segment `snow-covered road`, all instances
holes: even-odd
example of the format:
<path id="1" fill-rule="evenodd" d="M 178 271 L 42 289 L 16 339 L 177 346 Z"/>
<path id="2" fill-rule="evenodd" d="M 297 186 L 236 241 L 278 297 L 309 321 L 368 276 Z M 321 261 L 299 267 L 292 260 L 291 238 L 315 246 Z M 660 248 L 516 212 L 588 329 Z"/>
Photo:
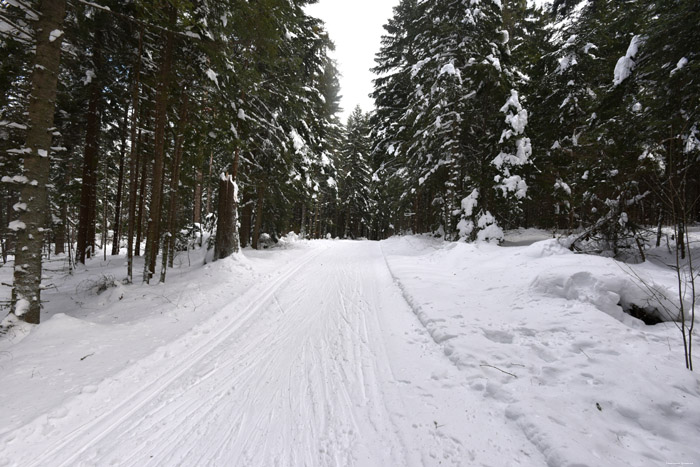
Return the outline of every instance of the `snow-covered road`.
<path id="1" fill-rule="evenodd" d="M 700 379 L 683 368 L 675 328 L 671 324 L 647 326 L 623 313 L 617 302 L 634 299 L 640 290 L 611 259 L 574 255 L 553 240 L 514 248 L 446 243 L 427 237 L 403 237 L 383 241 L 302 241 L 274 251 L 251 252 L 213 264 L 183 267 L 167 286 L 115 285 L 103 294 L 70 295 L 91 271 L 59 283 L 54 314 L 22 340 L 3 351 L 0 402 L 0 466 L 421 466 L 639 466 L 699 461 L 695 440 L 700 432 Z M 663 269 L 645 263 L 636 270 L 662 284 L 673 278 Z"/>
<path id="2" fill-rule="evenodd" d="M 510 430 L 460 387 L 458 371 L 412 313 L 390 275 L 379 242 L 338 242 L 308 251 L 302 260 L 266 282 L 258 285 L 230 306 L 234 321 L 226 313 L 129 368 L 118 376 L 84 393 L 68 407 L 48 418 L 41 433 L 28 427 L 15 434 L 23 442 L 6 444 L 20 449 L 2 453 L 18 465 L 219 465 L 223 466 L 322 465 L 344 466 L 467 465 L 477 461 L 481 451 L 493 460 L 494 449 L 502 455 L 502 465 L 535 465 L 538 454 L 517 429 Z"/>

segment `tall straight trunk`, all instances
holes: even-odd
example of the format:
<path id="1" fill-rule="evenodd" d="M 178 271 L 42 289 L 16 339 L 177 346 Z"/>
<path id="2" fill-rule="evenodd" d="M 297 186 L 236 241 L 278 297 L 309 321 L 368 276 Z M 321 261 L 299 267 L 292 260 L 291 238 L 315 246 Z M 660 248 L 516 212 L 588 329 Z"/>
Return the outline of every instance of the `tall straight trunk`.
<path id="1" fill-rule="evenodd" d="M 188 98 L 185 93 L 181 106 L 180 113 L 180 121 L 177 128 L 177 133 L 175 137 L 175 146 L 171 177 L 169 189 L 169 204 L 166 231 L 166 235 L 163 244 L 163 252 L 160 282 L 165 282 L 167 266 L 173 267 L 173 261 L 175 241 L 176 221 L 176 217 L 178 205 L 178 190 L 183 149 L 183 142 L 188 120 Z"/>
<path id="2" fill-rule="evenodd" d="M 300 230 L 300 234 L 301 238 L 305 238 L 306 228 L 305 229 L 306 215 L 306 204 L 304 203 L 301 208 L 301 215 Z"/>
<path id="3" fill-rule="evenodd" d="M 101 248 L 103 252 L 103 258 L 106 262 L 107 251 L 108 231 L 107 201 L 108 195 L 107 161 L 105 158 L 103 166 L 103 192 L 102 215 L 102 227 L 101 244 Z"/>
<path id="4" fill-rule="evenodd" d="M 10 231 L 7 227 L 12 219 L 12 211 L 13 213 L 12 205 L 11 192 L 6 194 L 4 206 L 0 208 L 0 212 L 5 213 L 0 219 L 0 227 L 2 235 L 0 237 L 0 252 L 2 256 L 3 265 L 7 263 L 7 259 L 9 248 Z"/>
<path id="5" fill-rule="evenodd" d="M 50 169 L 49 152 L 51 147 L 57 84 L 59 70 L 62 36 L 49 38 L 52 31 L 61 30 L 65 14 L 66 0 L 42 0 L 38 7 L 39 14 L 36 24 L 36 50 L 34 64 L 32 68 L 31 89 L 28 116 L 29 123 L 24 147 L 28 150 L 25 154 L 23 162 L 24 176 L 37 183 L 23 183 L 20 192 L 20 202 L 24 203 L 14 226 L 17 232 L 12 297 L 12 313 L 22 320 L 36 324 L 40 322 L 42 262 L 43 229 L 47 223 L 47 214 L 49 210 L 46 186 L 49 182 Z"/>
<path id="6" fill-rule="evenodd" d="M 125 105 L 125 112 L 120 133 L 121 139 L 119 166 L 117 192 L 115 203 L 115 213 L 113 227 L 113 238 L 111 255 L 118 255 L 120 250 L 121 224 L 121 216 L 122 196 L 124 181 L 124 169 L 126 153 L 126 144 L 128 123 L 127 125 L 129 105 Z"/>
<path id="7" fill-rule="evenodd" d="M 54 251 L 56 255 L 63 254 L 65 253 L 66 234 L 66 224 L 68 220 L 68 207 L 66 202 L 63 199 L 61 202 L 61 213 L 59 222 L 57 222 L 55 229 L 55 249 Z"/>
<path id="8" fill-rule="evenodd" d="M 214 259 L 223 259 L 239 251 L 240 245 L 237 227 L 238 191 L 236 181 L 239 163 L 240 150 L 236 148 L 231 175 L 224 175 L 220 178 L 218 211 L 217 222 L 217 230 L 215 248 Z"/>
<path id="9" fill-rule="evenodd" d="M 137 129 L 139 113 L 139 96 L 141 59 L 143 43 L 143 28 L 141 28 L 139 35 L 139 44 L 134 66 L 134 73 L 132 83 L 132 110 L 130 136 L 131 146 L 129 160 L 129 202 L 128 223 L 127 246 L 127 279 L 129 283 L 133 282 L 133 265 L 134 247 L 133 243 L 135 234 L 137 187 L 138 175 L 138 150 Z"/>
<path id="10" fill-rule="evenodd" d="M 317 198 L 316 205 L 314 219 L 313 230 L 313 234 L 316 239 L 320 238 L 320 202 Z"/>
<path id="11" fill-rule="evenodd" d="M 159 250 L 164 171 L 165 151 L 165 131 L 167 116 L 167 104 L 169 92 L 174 43 L 174 33 L 169 29 L 165 34 L 165 44 L 162 55 L 155 100 L 154 159 L 152 193 L 150 207 L 150 214 L 147 241 L 148 245 L 146 259 L 148 264 L 146 282 L 154 275 L 156 267 L 156 258 Z M 176 24 L 177 11 L 173 6 L 169 6 L 169 23 L 172 28 Z"/>
<path id="12" fill-rule="evenodd" d="M 244 198 L 242 205 L 241 214 L 241 220 L 240 237 L 241 247 L 245 247 L 249 244 L 251 233 L 252 216 L 253 200 Z"/>
<path id="13" fill-rule="evenodd" d="M 76 261 L 84 264 L 86 259 L 91 257 L 94 251 L 96 224 L 97 177 L 99 141 L 101 122 L 101 109 L 102 91 L 101 80 L 102 69 L 101 48 L 102 34 L 99 28 L 95 32 L 95 39 L 93 56 L 94 76 L 90 84 L 90 96 L 87 115 L 83 171 L 80 201 Z"/>
<path id="14" fill-rule="evenodd" d="M 196 171 L 195 184 L 194 196 L 193 219 L 193 224 L 201 224 L 202 195 L 203 173 L 199 167 Z"/>
<path id="15" fill-rule="evenodd" d="M 252 247 L 257 250 L 259 247 L 259 240 L 261 232 L 262 220 L 262 214 L 264 202 L 264 195 L 265 185 L 260 181 L 257 187 L 257 203 L 255 215 L 255 221 L 252 240 Z"/>
<path id="16" fill-rule="evenodd" d="M 211 200 L 212 198 L 211 179 L 213 171 L 213 151 L 210 155 L 209 166 L 209 175 L 208 173 L 206 192 L 207 193 L 206 210 L 207 217 L 211 212 Z"/>
<path id="17" fill-rule="evenodd" d="M 141 160 L 140 179 L 138 201 L 138 207 L 136 225 L 136 235 L 134 255 L 139 257 L 141 245 L 143 239 L 145 203 L 147 195 L 148 181 L 148 177 L 150 161 L 148 157 L 140 152 L 136 153 Z M 141 130 L 139 132 L 138 144 L 141 148 L 143 140 L 143 136 Z"/>

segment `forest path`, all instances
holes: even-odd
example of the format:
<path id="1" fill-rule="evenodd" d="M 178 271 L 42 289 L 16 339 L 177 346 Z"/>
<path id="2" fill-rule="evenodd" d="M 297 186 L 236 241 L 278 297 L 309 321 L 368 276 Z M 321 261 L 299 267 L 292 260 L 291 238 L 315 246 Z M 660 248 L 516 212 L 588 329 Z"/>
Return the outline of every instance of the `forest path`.
<path id="1" fill-rule="evenodd" d="M 140 466 L 173 465 L 248 466 L 345 466 L 478 465 L 482 454 L 500 452 L 506 465 L 531 465 L 538 455 L 515 426 L 509 425 L 497 408 L 482 405 L 484 400 L 471 394 L 461 372 L 445 357 L 443 348 L 430 337 L 402 296 L 387 267 L 379 243 L 340 241 L 314 248 L 297 264 L 238 300 L 235 319 L 225 319 L 215 329 L 194 329 L 191 335 L 160 351 L 158 357 L 134 363 L 132 370 L 82 396 L 83 416 L 74 408 L 49 420 L 39 450 L 23 453 L 23 465 L 101 465 Z"/>

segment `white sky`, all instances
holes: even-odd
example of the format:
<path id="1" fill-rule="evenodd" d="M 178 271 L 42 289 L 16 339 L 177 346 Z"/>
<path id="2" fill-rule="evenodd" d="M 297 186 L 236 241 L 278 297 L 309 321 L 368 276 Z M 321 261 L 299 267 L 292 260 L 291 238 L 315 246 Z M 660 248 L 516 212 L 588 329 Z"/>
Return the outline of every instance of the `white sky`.
<path id="1" fill-rule="evenodd" d="M 360 105 L 365 112 L 373 109 L 373 100 L 367 95 L 373 90 L 372 81 L 374 76 L 369 70 L 375 65 L 374 58 L 379 49 L 381 36 L 384 32 L 382 27 L 393 15 L 392 9 L 400 0 L 321 0 L 316 4 L 307 6 L 308 13 L 321 19 L 325 22 L 330 37 L 336 45 L 336 49 L 332 56 L 337 62 L 341 74 L 340 81 L 342 98 L 341 105 L 343 107 L 342 120 L 346 120 L 356 105 Z"/>

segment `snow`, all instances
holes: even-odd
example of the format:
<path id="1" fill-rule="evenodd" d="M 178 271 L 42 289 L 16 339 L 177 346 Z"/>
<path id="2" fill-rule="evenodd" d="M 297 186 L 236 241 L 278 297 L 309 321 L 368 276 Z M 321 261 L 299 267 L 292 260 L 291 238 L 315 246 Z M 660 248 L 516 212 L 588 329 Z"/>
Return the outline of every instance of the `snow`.
<path id="1" fill-rule="evenodd" d="M 643 41 L 642 36 L 636 35 L 631 39 L 625 56 L 621 57 L 616 64 L 614 71 L 614 75 L 613 84 L 616 86 L 620 84 L 629 77 L 636 64 L 633 59 L 638 52 L 639 47 Z"/>
<path id="2" fill-rule="evenodd" d="M 49 41 L 52 42 L 59 38 L 63 35 L 63 31 L 61 30 L 56 29 L 51 31 L 49 37 Z"/>
<path id="3" fill-rule="evenodd" d="M 217 87 L 219 87 L 218 78 L 218 76 L 216 72 L 210 68 L 206 70 L 206 74 L 209 79 L 216 84 Z"/>
<path id="4" fill-rule="evenodd" d="M 21 299 L 18 299 L 15 305 L 15 309 L 14 314 L 17 318 L 22 316 L 30 310 L 30 302 L 23 298 L 19 298 Z"/>
<path id="5" fill-rule="evenodd" d="M 515 135 L 518 135 L 523 133 L 528 122 L 528 114 L 527 110 L 523 108 L 519 100 L 519 93 L 515 90 L 511 90 L 511 94 L 500 110 L 502 113 L 506 114 L 505 122 L 512 127 Z M 501 139 L 508 139 L 510 136 L 510 132 Z"/>
<path id="6" fill-rule="evenodd" d="M 84 85 L 86 85 L 92 82 L 93 78 L 97 77 L 96 76 L 95 71 L 90 69 L 86 71 L 85 77 L 83 80 Z"/>
<path id="7" fill-rule="evenodd" d="M 686 66 L 688 62 L 688 60 L 686 57 L 682 57 L 678 62 L 676 66 L 670 73 L 671 77 L 672 76 Z"/>
<path id="8" fill-rule="evenodd" d="M 460 71 L 456 69 L 453 63 L 449 63 L 442 66 L 438 74 L 438 78 L 444 74 L 448 74 L 448 75 L 457 77 L 460 82 L 461 82 L 461 75 Z"/>
<path id="9" fill-rule="evenodd" d="M 45 278 L 57 286 L 41 293 L 46 300 L 41 325 L 32 327 L 16 322 L 0 340 L 0 466 L 71 465 L 422 466 L 663 465 L 700 459 L 700 384 L 696 375 L 684 369 L 680 334 L 672 323 L 647 326 L 623 313 L 618 303 L 644 304 L 649 294 L 637 285 L 631 269 L 672 301 L 674 274 L 653 262 L 627 267 L 608 258 L 575 255 L 544 231 L 501 232 L 509 249 L 486 243 L 449 243 L 429 237 L 397 237 L 381 242 L 331 240 L 306 242 L 290 231 L 275 248 L 259 251 L 247 249 L 233 257 L 203 265 L 204 248 L 180 253 L 165 285 L 123 285 L 124 256 L 101 262 L 100 254 L 70 275 L 60 268 L 67 258 L 53 257 Z M 486 212 L 478 221 L 494 239 L 497 233 Z M 12 268 L 2 267 L 0 279 L 8 283 Z"/>
<path id="10" fill-rule="evenodd" d="M 9 229 L 13 231 L 25 230 L 27 225 L 23 222 L 19 220 L 14 220 L 9 223 L 8 228 Z"/>

